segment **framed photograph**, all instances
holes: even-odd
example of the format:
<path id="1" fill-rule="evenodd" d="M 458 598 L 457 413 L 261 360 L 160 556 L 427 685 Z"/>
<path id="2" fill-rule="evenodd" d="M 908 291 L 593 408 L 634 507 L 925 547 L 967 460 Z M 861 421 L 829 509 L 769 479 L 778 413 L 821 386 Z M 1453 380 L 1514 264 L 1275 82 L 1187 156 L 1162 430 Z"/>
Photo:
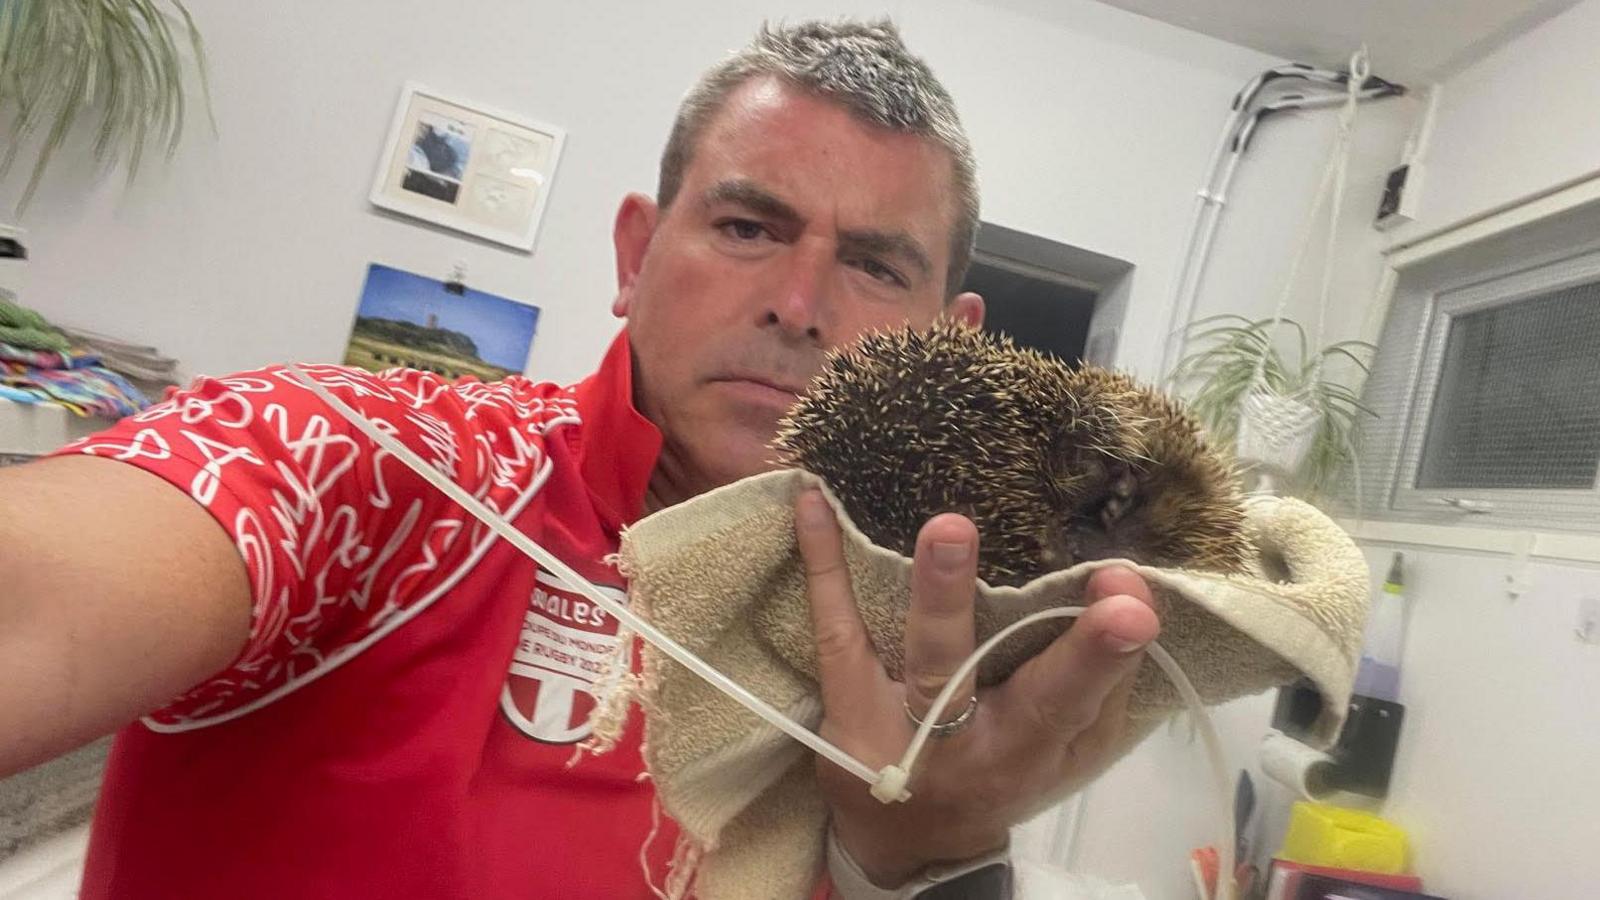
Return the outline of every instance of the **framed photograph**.
<path id="1" fill-rule="evenodd" d="M 374 205 L 528 252 L 533 247 L 564 142 L 564 130 L 517 116 L 447 98 L 417 84 L 406 84 L 397 107 L 369 199 Z"/>
<path id="2" fill-rule="evenodd" d="M 540 312 L 537 307 L 466 287 L 458 282 L 448 283 L 378 264 L 370 264 L 343 363 L 376 372 L 398 367 L 430 371 L 454 380 L 467 374 L 491 382 L 525 371 Z"/>

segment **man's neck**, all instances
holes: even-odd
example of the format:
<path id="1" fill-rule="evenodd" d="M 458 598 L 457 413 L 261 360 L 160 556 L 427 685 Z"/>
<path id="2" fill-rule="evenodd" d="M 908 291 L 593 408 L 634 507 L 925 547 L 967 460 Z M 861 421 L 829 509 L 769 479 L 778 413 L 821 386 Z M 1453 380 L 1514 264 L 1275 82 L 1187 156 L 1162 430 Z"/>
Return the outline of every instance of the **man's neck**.
<path id="1" fill-rule="evenodd" d="M 649 514 L 684 501 L 702 491 L 695 486 L 696 482 L 679 462 L 678 455 L 669 443 L 664 443 L 658 457 L 646 489 L 644 507 L 644 514 Z"/>

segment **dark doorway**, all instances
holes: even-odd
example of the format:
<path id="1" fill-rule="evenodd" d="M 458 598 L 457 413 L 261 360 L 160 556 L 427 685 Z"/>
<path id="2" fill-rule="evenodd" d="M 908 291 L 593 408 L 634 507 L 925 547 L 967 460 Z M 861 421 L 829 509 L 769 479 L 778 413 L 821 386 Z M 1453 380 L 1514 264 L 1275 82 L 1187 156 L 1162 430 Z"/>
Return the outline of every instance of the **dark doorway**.
<path id="1" fill-rule="evenodd" d="M 1085 355 L 1096 296 L 1094 291 L 1054 278 L 1047 272 L 1028 273 L 1024 269 L 981 259 L 974 259 L 962 289 L 982 294 L 986 302 L 985 330 L 1005 334 L 1021 345 L 1054 355 L 1073 366 L 1080 366 Z"/>

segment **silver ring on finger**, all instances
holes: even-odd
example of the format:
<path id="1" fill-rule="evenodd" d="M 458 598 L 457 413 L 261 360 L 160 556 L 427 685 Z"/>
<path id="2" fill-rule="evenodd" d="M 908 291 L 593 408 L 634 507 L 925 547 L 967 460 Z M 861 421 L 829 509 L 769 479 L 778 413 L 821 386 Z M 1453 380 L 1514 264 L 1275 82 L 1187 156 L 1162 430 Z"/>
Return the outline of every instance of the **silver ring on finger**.
<path id="1" fill-rule="evenodd" d="M 947 737 L 962 731 L 969 725 L 975 714 L 978 704 L 978 698 L 972 694 L 965 709 L 955 718 L 947 722 L 932 724 L 929 733 L 931 737 Z M 903 703 L 905 713 L 910 721 L 919 728 L 925 724 L 923 720 L 916 715 L 907 701 Z"/>

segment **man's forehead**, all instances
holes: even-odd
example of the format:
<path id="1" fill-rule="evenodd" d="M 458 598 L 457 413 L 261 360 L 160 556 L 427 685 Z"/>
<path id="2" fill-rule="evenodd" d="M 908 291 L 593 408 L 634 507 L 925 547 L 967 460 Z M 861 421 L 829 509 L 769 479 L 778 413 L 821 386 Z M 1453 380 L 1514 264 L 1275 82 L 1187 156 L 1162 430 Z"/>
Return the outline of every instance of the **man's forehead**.
<path id="1" fill-rule="evenodd" d="M 755 183 L 800 211 L 825 204 L 842 217 L 876 221 L 840 221 L 841 227 L 896 227 L 928 234 L 948 233 L 954 222 L 953 160 L 948 152 L 929 137 L 887 129 L 867 122 L 841 104 L 772 78 L 759 78 L 734 89 L 706 127 L 691 158 L 687 179 L 702 193 L 731 178 Z"/>

